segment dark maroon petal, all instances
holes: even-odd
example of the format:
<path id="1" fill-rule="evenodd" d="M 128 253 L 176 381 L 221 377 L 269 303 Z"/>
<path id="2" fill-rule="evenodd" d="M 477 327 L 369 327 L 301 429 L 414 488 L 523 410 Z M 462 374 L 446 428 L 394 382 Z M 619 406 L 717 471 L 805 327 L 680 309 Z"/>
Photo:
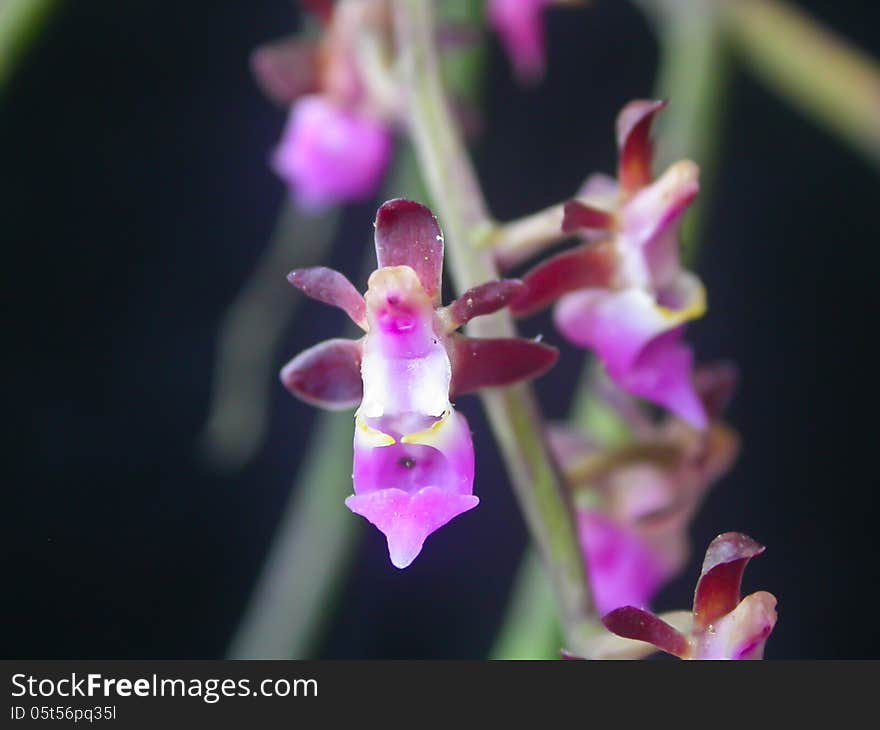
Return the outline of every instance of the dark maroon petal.
<path id="1" fill-rule="evenodd" d="M 609 230 L 615 226 L 615 217 L 612 213 L 585 204 L 576 200 L 565 202 L 563 213 L 562 231 L 568 233 L 586 229 L 593 230 Z"/>
<path id="2" fill-rule="evenodd" d="M 584 288 L 595 287 L 605 287 L 609 285 L 616 269 L 616 257 L 612 246 L 604 241 L 596 244 L 588 244 L 574 248 L 551 257 L 534 268 L 523 277 L 526 288 L 525 292 L 510 304 L 511 311 L 518 317 L 526 316 L 544 308 L 564 294 Z"/>
<path id="3" fill-rule="evenodd" d="M 477 339 L 455 334 L 452 339 L 452 382 L 450 390 L 452 397 L 472 392 L 484 387 L 508 385 L 540 376 L 552 367 L 558 358 L 558 350 L 550 346 L 523 338 Z"/>
<path id="4" fill-rule="evenodd" d="M 710 421 L 721 417 L 732 398 L 738 381 L 738 369 L 734 364 L 727 362 L 719 362 L 700 366 L 694 371 L 694 387 L 703 404 Z"/>
<path id="5" fill-rule="evenodd" d="M 656 101 L 641 100 L 628 103 L 619 114 L 617 119 L 618 163 L 618 180 L 624 194 L 630 194 L 650 183 L 652 179 L 652 169 L 653 153 L 650 133 L 654 115 L 667 105 L 667 101 Z"/>
<path id="6" fill-rule="evenodd" d="M 730 532 L 717 536 L 708 547 L 695 593 L 693 613 L 695 630 L 701 631 L 734 609 L 740 601 L 740 589 L 743 572 L 749 560 L 763 552 L 765 548 L 761 545 L 742 533 Z"/>
<path id="7" fill-rule="evenodd" d="M 438 302 L 441 286 L 443 255 L 443 236 L 436 219 L 427 207 L 413 201 L 404 199 L 394 199 L 386 202 L 379 208 L 375 222 L 375 243 L 379 267 L 407 265 L 414 270 L 427 294 Z"/>
<path id="8" fill-rule="evenodd" d="M 346 312 L 352 320 L 362 328 L 366 329 L 366 307 L 364 298 L 355 288 L 353 284 L 342 274 L 326 267 L 312 267 L 292 271 L 288 276 L 288 281 L 308 296 L 316 300 L 339 308 Z"/>
<path id="9" fill-rule="evenodd" d="M 317 80 L 317 44 L 312 41 L 296 37 L 289 37 L 257 47 L 250 56 L 250 67 L 257 82 L 264 94 L 279 106 L 289 107 L 299 96 L 316 90 Z"/>
<path id="10" fill-rule="evenodd" d="M 325 23 L 329 22 L 333 12 L 334 0 L 302 0 L 302 7 L 308 12 L 314 15 L 320 20 Z"/>
<path id="11" fill-rule="evenodd" d="M 362 342 L 344 339 L 332 339 L 320 343 L 302 352 L 285 365 L 280 372 L 280 378 L 285 387 L 296 396 L 309 403 L 330 410 L 343 410 L 357 406 L 361 402 L 363 389 L 360 369 L 362 352 Z"/>
<path id="12" fill-rule="evenodd" d="M 458 327 L 476 317 L 493 313 L 508 305 L 515 298 L 524 293 L 526 288 L 524 282 L 513 279 L 505 279 L 485 283 L 469 290 L 453 302 L 446 308 L 449 315 L 451 325 Z"/>
<path id="13" fill-rule="evenodd" d="M 675 628 L 652 613 L 632 606 L 626 606 L 614 610 L 604 616 L 601 621 L 609 631 L 625 638 L 644 641 L 653 645 L 663 651 L 678 657 L 684 657 L 688 655 L 690 647 L 687 638 Z"/>

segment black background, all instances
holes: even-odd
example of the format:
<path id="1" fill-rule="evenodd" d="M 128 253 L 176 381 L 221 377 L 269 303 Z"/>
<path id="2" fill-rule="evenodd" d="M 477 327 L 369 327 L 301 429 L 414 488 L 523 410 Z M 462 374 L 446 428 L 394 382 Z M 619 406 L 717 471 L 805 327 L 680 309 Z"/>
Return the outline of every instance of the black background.
<path id="1" fill-rule="evenodd" d="M 289 2 L 89 2 L 66 3 L 0 101 L 0 222 L 3 235 L 5 444 L 2 654 L 12 658 L 205 658 L 222 656 L 269 544 L 315 413 L 276 388 L 270 437 L 256 459 L 241 472 L 224 478 L 200 468 L 194 449 L 207 407 L 218 322 L 267 242 L 284 190 L 265 164 L 285 117 L 259 95 L 246 66 L 252 47 L 295 29 L 298 15 Z M 700 359 L 732 358 L 742 370 L 742 387 L 730 413 L 746 444 L 738 466 L 712 493 L 694 525 L 694 561 L 655 603 L 662 609 L 688 606 L 703 546 L 719 531 L 746 531 L 769 547 L 747 572 L 746 589 L 768 589 L 779 598 L 780 619 L 766 654 L 775 658 L 879 657 L 880 641 L 871 613 L 878 598 L 876 360 L 880 179 L 878 171 L 739 70 L 731 83 L 717 182 L 698 267 L 710 293 L 710 312 L 691 332 Z M 502 220 L 567 197 L 589 171 L 613 169 L 613 117 L 626 100 L 650 95 L 657 49 L 646 22 L 627 2 L 599 2 L 589 11 L 551 16 L 549 77 L 537 90 L 518 88 L 493 38 L 484 139 L 475 156 L 490 204 Z M 362 548 L 321 655 L 330 658 L 480 658 L 491 643 L 526 536 L 479 408 L 474 400 L 462 404 L 476 433 L 480 506 L 432 537 L 416 564 L 403 573 L 390 568 L 381 534 L 364 528 Z M 880 55 L 880 10 L 870 2 L 799 2 L 874 55 Z M 359 259 L 375 204 L 349 208 L 332 263 Z M 277 362 L 337 330 L 341 320 L 316 305 L 306 322 L 292 329 Z M 556 376 L 538 385 L 550 416 L 562 416 L 580 361 L 567 348 Z M 558 341 L 545 318 L 526 325 Z"/>

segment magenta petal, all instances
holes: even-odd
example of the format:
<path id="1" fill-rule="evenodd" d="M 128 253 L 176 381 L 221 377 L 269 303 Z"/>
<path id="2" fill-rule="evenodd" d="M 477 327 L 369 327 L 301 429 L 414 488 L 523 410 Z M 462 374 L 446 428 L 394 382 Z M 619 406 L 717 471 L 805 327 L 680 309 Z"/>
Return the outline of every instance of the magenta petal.
<path id="1" fill-rule="evenodd" d="M 514 299 L 522 294 L 526 288 L 525 284 L 521 281 L 513 279 L 505 279 L 485 283 L 469 290 L 449 305 L 446 310 L 449 314 L 450 325 L 457 327 L 462 325 L 476 317 L 493 313 L 508 305 Z"/>
<path id="2" fill-rule="evenodd" d="M 740 592 L 742 576 L 746 566 L 750 559 L 762 553 L 765 548 L 743 533 L 730 532 L 717 536 L 708 547 L 695 593 L 694 602 L 694 621 L 696 629 L 703 630 L 734 609 L 740 601 Z"/>
<path id="3" fill-rule="evenodd" d="M 653 155 L 650 133 L 654 115 L 667 105 L 667 101 L 653 101 L 639 100 L 628 103 L 617 116 L 617 136 L 619 155 L 618 181 L 624 194 L 630 194 L 651 182 L 652 176 L 651 168 Z"/>
<path id="4" fill-rule="evenodd" d="M 582 510 L 578 516 L 578 532 L 587 563 L 594 600 L 601 616 L 621 606 L 646 606 L 668 576 L 661 563 L 638 536 L 602 513 L 592 510 Z"/>
<path id="5" fill-rule="evenodd" d="M 308 403 L 330 410 L 342 410 L 355 407 L 361 401 L 363 388 L 360 370 L 362 342 L 343 339 L 332 339 L 320 343 L 302 352 L 285 365 L 280 374 L 281 381 L 290 392 Z"/>
<path id="6" fill-rule="evenodd" d="M 557 326 L 568 339 L 578 345 L 593 349 L 604 363 L 610 376 L 623 390 L 663 406 L 697 428 L 703 429 L 707 423 L 706 413 L 692 385 L 692 352 L 681 340 L 683 328 L 675 325 L 675 320 L 658 307 L 651 296 L 644 290 L 634 288 L 618 291 L 584 290 L 566 295 L 559 302 L 553 315 Z"/>
<path id="7" fill-rule="evenodd" d="M 702 430 L 708 426 L 708 419 L 702 402 L 694 390 L 692 379 L 693 355 L 691 348 L 681 341 L 681 328 L 664 334 L 651 341 L 643 350 L 631 369 L 618 375 L 615 379 L 624 389 L 633 394 L 659 404 L 695 428 Z"/>
<path id="8" fill-rule="evenodd" d="M 379 267 L 409 266 L 415 271 L 426 293 L 435 301 L 439 301 L 441 285 L 444 246 L 442 233 L 435 217 L 427 207 L 413 201 L 404 199 L 394 199 L 386 202 L 379 208 L 375 221 L 375 243 Z"/>
<path id="9" fill-rule="evenodd" d="M 499 35 L 520 81 L 524 83 L 532 83 L 540 79 L 544 72 L 545 58 L 545 36 L 542 15 L 543 9 L 549 4 L 549 0 L 488 0 L 487 15 L 490 24 Z"/>
<path id="10" fill-rule="evenodd" d="M 686 657 L 690 652 L 690 647 L 687 638 L 675 628 L 652 613 L 639 608 L 629 606 L 616 609 L 602 618 L 602 622 L 609 631 L 625 638 L 644 641 L 653 645 L 663 651 L 678 657 Z"/>
<path id="11" fill-rule="evenodd" d="M 413 494 L 393 488 L 378 491 L 363 495 L 354 495 L 347 498 L 345 503 L 351 511 L 366 518 L 386 536 L 390 558 L 393 565 L 400 569 L 407 568 L 419 554 L 427 537 L 455 517 L 477 506 L 480 500 L 474 495 L 450 493 L 435 487 L 426 487 Z"/>
<path id="12" fill-rule="evenodd" d="M 484 387 L 503 386 L 538 377 L 550 369 L 558 359 L 558 349 L 532 340 L 520 338 L 479 339 L 456 335 L 452 339 L 452 382 L 450 390 L 452 397 L 472 392 Z"/>
<path id="13" fill-rule="evenodd" d="M 365 517 L 386 535 L 392 563 L 399 568 L 407 567 L 418 554 L 426 537 L 459 514 L 476 506 L 479 500 L 473 495 L 474 457 L 470 431 L 466 419 L 460 414 L 450 410 L 442 419 L 412 419 L 412 415 L 362 420 L 359 416 L 356 420 L 353 476 L 355 495 L 345 501 L 352 511 Z M 412 428 L 422 429 L 412 433 Z"/>
<path id="14" fill-rule="evenodd" d="M 315 90 L 317 69 L 316 59 L 318 46 L 314 42 L 297 37 L 291 37 L 260 46 L 251 54 L 250 63 L 252 72 L 264 94 L 279 106 L 289 107 L 298 97 Z"/>
<path id="15" fill-rule="evenodd" d="M 318 210 L 332 205 L 365 199 L 375 193 L 390 160 L 392 149 L 391 135 L 386 126 L 370 118 L 340 107 L 320 95 L 308 95 L 300 98 L 294 105 L 281 141 L 272 156 L 272 167 L 288 184 L 300 207 L 307 210 Z"/>
<path id="16" fill-rule="evenodd" d="M 511 303 L 511 310 L 515 316 L 524 317 L 541 310 L 563 295 L 585 288 L 606 286 L 610 283 L 616 267 L 616 256 L 612 248 L 604 243 L 584 245 L 565 251 L 546 260 L 525 274 L 523 280 L 527 289 Z"/>
<path id="17" fill-rule="evenodd" d="M 290 283 L 302 291 L 307 296 L 316 300 L 342 309 L 362 329 L 366 329 L 366 305 L 363 297 L 346 277 L 335 270 L 325 267 L 313 267 L 291 271 L 287 278 Z"/>

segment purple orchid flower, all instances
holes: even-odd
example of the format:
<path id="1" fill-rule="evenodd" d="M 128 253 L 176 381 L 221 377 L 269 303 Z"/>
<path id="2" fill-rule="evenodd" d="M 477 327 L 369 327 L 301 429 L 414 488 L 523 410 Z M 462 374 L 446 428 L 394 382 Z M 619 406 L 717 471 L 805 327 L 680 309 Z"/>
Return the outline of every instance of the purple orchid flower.
<path id="1" fill-rule="evenodd" d="M 289 108 L 289 116 L 280 142 L 271 156 L 272 168 L 288 185 L 292 195 L 301 209 L 315 211 L 337 204 L 366 200 L 376 193 L 392 157 L 393 133 L 397 110 L 371 91 L 360 70 L 354 50 L 358 35 L 367 26 L 384 33 L 388 24 L 386 3 L 380 1 L 333 4 L 311 0 L 308 9 L 320 18 L 325 27 L 320 41 L 293 36 L 258 47 L 251 56 L 252 71 L 265 95 L 279 105 Z"/>
<path id="2" fill-rule="evenodd" d="M 359 340 L 334 339 L 318 344 L 295 357 L 281 371 L 281 381 L 295 395 L 312 404 L 330 409 L 358 408 L 355 417 L 353 493 L 345 502 L 349 509 L 367 519 L 386 535 L 391 562 L 398 568 L 406 568 L 420 552 L 426 537 L 456 516 L 475 507 L 480 500 L 473 494 L 474 457 L 470 431 L 465 417 L 454 410 L 451 399 L 487 386 L 500 386 L 541 375 L 555 363 L 558 355 L 554 348 L 523 338 L 473 339 L 454 332 L 472 318 L 500 310 L 525 289 L 516 279 L 488 282 L 469 291 L 444 308 L 440 299 L 444 243 L 438 223 L 426 206 L 398 198 L 380 206 L 375 223 L 375 243 L 379 268 L 370 276 L 365 297 L 340 273 L 321 267 L 292 271 L 289 281 L 308 296 L 343 309 L 366 334 Z"/>
<path id="3" fill-rule="evenodd" d="M 647 422 L 632 425 L 639 434 L 634 442 L 616 451 L 603 450 L 577 430 L 567 426 L 552 426 L 548 434 L 551 447 L 563 472 L 576 494 L 578 530 L 597 608 L 602 615 L 625 605 L 646 607 L 664 584 L 681 571 L 690 555 L 687 528 L 710 486 L 731 468 L 739 449 L 739 436 L 720 419 L 735 386 L 736 370 L 726 363 L 700 367 L 695 374 L 696 389 L 711 420 L 708 429 L 699 431 L 672 415 L 659 423 Z"/>
<path id="4" fill-rule="evenodd" d="M 698 429 L 707 427 L 707 416 L 692 384 L 693 354 L 683 340 L 684 324 L 706 313 L 705 291 L 698 277 L 680 267 L 679 230 L 682 216 L 698 192 L 698 167 L 688 159 L 677 162 L 655 181 L 651 175 L 652 151 L 650 128 L 654 117 L 666 104 L 658 101 L 633 101 L 622 110 L 617 121 L 619 156 L 618 180 L 597 174 L 588 179 L 578 198 L 566 204 L 562 227 L 564 232 L 583 232 L 588 243 L 546 260 L 524 277 L 529 292 L 514 304 L 513 310 L 522 317 L 558 299 L 554 313 L 555 324 L 569 341 L 596 352 L 613 381 L 625 391 L 665 407 Z"/>
<path id="5" fill-rule="evenodd" d="M 488 21 L 498 34 L 512 63 L 517 76 L 522 82 L 533 83 L 543 76 L 545 64 L 545 34 L 542 16 L 544 9 L 553 3 L 553 0 L 489 0 L 487 7 L 487 15 Z"/>
<path id="6" fill-rule="evenodd" d="M 719 535 L 708 547 L 697 586 L 689 628 L 684 629 L 676 611 L 673 622 L 637 607 L 630 606 L 618 608 L 601 619 L 608 630 L 621 637 L 647 643 L 665 652 L 683 659 L 724 659 L 733 660 L 762 659 L 766 642 L 776 623 L 776 599 L 771 593 L 760 591 L 741 599 L 740 589 L 743 572 L 750 559 L 762 553 L 765 548 L 744 534 L 732 532 Z"/>

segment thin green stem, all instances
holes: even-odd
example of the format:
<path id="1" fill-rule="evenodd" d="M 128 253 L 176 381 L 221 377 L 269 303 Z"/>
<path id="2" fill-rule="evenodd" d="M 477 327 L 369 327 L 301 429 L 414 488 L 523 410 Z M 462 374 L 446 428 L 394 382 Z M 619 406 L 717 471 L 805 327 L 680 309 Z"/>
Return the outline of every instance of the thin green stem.
<path id="1" fill-rule="evenodd" d="M 724 30 L 738 53 L 738 58 L 771 88 L 817 122 L 825 126 L 863 154 L 880 164 L 880 65 L 876 59 L 856 48 L 808 14 L 791 4 L 778 0 L 716 0 Z"/>
<path id="2" fill-rule="evenodd" d="M 536 659 L 558 659 L 561 635 L 552 587 L 542 564 L 535 550 L 529 546 L 523 556 L 512 590 L 515 600 L 511 601 L 495 643 L 490 653 L 490 658 L 509 660 Z"/>
<path id="3" fill-rule="evenodd" d="M 486 238 L 483 244 L 492 249 L 497 263 L 502 270 L 507 270 L 527 260 L 537 253 L 564 240 L 571 235 L 562 231 L 563 212 L 564 204 L 560 203 L 504 224 L 498 224 Z"/>
<path id="4" fill-rule="evenodd" d="M 0 89 L 1 91 L 12 76 L 17 65 L 30 45 L 34 41 L 54 10 L 60 5 L 59 0 L 0 0 Z"/>
<path id="5" fill-rule="evenodd" d="M 351 450 L 353 421 L 350 413 L 324 413 L 319 415 L 311 445 L 296 480 L 297 484 L 280 521 L 276 538 L 240 625 L 227 653 L 230 659 L 287 659 L 308 657 L 321 633 L 326 621 L 333 613 L 334 598 L 348 569 L 361 526 L 355 517 L 343 507 L 343 501 L 350 492 L 351 462 L 339 455 Z"/>
<path id="6" fill-rule="evenodd" d="M 432 4 L 429 0 L 394 0 L 396 30 L 410 119 L 410 130 L 425 180 L 444 227 L 452 278 L 459 293 L 499 275 L 491 253 L 478 245 L 491 225 L 485 202 L 449 109 L 440 78 L 435 49 Z M 560 481 L 542 435 L 541 418 L 532 391 L 525 384 L 503 389 L 490 389 L 481 396 L 526 521 L 551 580 L 569 648 L 576 652 L 587 651 L 590 637 L 597 631 L 594 611 L 574 523 L 570 499 Z M 505 312 L 473 321 L 468 333 L 485 337 L 506 337 L 515 335 L 512 319 Z"/>
<path id="7" fill-rule="evenodd" d="M 299 213 L 292 203 L 285 203 L 270 242 L 241 291 L 226 311 L 218 337 L 217 352 L 208 417 L 200 440 L 202 456 L 212 468 L 223 471 L 237 470 L 253 456 L 263 441 L 268 423 L 270 394 L 278 382 L 274 371 L 278 347 L 303 298 L 294 296 L 285 276 L 291 269 L 318 264 L 324 259 L 331 248 L 339 216 L 336 210 L 316 217 Z"/>

